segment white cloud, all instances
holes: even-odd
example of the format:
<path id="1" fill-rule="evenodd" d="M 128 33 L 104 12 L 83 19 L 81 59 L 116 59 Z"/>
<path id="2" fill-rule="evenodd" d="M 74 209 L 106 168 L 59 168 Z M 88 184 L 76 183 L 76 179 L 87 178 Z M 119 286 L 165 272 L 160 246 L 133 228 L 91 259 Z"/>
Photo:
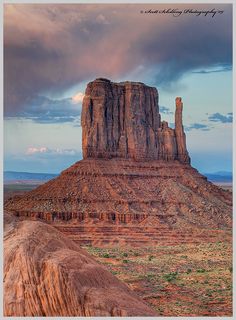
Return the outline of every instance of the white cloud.
<path id="1" fill-rule="evenodd" d="M 83 101 L 84 95 L 82 92 L 79 92 L 73 96 L 72 99 L 72 103 L 74 104 L 81 103 Z"/>
<path id="2" fill-rule="evenodd" d="M 48 124 L 59 123 L 64 123 L 68 122 L 71 123 L 75 122 L 80 115 L 81 111 L 81 107 L 80 103 L 83 100 L 84 94 L 80 92 L 73 96 L 73 97 L 61 99 L 53 99 L 43 96 L 35 96 L 31 101 L 25 108 L 26 109 L 20 111 L 17 116 L 11 115 L 4 118 L 10 120 L 14 118 L 20 120 L 26 119 L 34 121 L 36 123 Z"/>
<path id="3" fill-rule="evenodd" d="M 77 150 L 73 149 L 64 149 L 58 148 L 54 149 L 50 149 L 46 147 L 29 147 L 26 152 L 25 154 L 28 155 L 42 154 L 53 155 L 66 155 L 73 156 L 77 154 L 78 152 Z"/>
<path id="4" fill-rule="evenodd" d="M 26 152 L 27 155 L 31 155 L 37 153 L 46 153 L 48 150 L 48 148 L 44 147 L 37 148 L 35 147 L 29 147 Z"/>
<path id="5" fill-rule="evenodd" d="M 62 155 L 76 155 L 77 151 L 74 149 L 62 149 L 58 148 L 54 150 L 51 150 L 53 154 L 54 153 Z"/>

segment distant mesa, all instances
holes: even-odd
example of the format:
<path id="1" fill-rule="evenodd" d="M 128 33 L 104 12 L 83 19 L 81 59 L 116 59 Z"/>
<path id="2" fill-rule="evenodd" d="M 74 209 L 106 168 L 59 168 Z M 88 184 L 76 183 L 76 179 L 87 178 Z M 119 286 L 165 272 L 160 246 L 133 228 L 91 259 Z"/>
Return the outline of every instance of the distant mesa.
<path id="1" fill-rule="evenodd" d="M 182 117 L 183 103 L 180 97 L 176 97 L 175 125 L 175 129 L 169 128 L 167 121 L 161 121 L 161 116 L 159 112 L 158 97 L 158 92 L 156 88 L 148 86 L 139 82 L 128 82 L 114 83 L 106 79 L 99 78 L 88 84 L 83 101 L 82 117 L 83 147 L 83 158 L 129 158 L 137 161 L 156 160 L 178 160 L 183 163 L 190 163 L 190 158 L 186 146 L 186 139 L 182 122 Z"/>
<path id="2" fill-rule="evenodd" d="M 20 172 L 8 171 L 4 171 L 4 184 L 19 181 L 40 181 L 45 182 L 56 177 L 58 175 L 56 174 L 42 173 L 38 173 Z"/>

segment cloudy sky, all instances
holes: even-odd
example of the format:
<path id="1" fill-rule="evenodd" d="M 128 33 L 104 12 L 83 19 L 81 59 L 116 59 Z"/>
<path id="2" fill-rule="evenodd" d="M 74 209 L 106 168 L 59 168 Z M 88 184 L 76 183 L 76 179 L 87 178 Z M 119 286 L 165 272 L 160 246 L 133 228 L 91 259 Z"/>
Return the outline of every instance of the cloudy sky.
<path id="1" fill-rule="evenodd" d="M 201 172 L 231 171 L 232 159 L 232 6 L 228 4 L 194 4 L 171 5 L 145 4 L 75 4 L 71 5 L 53 4 L 4 4 L 4 170 L 57 173 L 82 158 L 80 117 L 82 101 L 87 82 L 99 77 L 105 77 L 115 81 L 139 81 L 158 88 L 160 109 L 163 120 L 168 120 L 171 126 L 174 121 L 175 97 L 181 95 L 184 105 L 184 121 L 187 138 L 187 143 L 193 165 Z M 171 13 L 163 9 L 173 9 L 176 13 Z"/>

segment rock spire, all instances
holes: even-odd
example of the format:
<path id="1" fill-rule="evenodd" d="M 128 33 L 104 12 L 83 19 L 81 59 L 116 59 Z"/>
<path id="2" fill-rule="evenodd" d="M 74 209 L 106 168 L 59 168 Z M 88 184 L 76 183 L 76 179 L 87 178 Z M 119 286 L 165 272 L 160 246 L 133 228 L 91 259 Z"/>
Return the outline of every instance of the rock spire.
<path id="1" fill-rule="evenodd" d="M 175 121 L 175 133 L 177 149 L 178 159 L 182 162 L 188 162 L 189 160 L 189 158 L 186 146 L 186 137 L 184 131 L 182 120 L 182 117 L 183 105 L 181 97 L 176 97 L 176 102 Z"/>

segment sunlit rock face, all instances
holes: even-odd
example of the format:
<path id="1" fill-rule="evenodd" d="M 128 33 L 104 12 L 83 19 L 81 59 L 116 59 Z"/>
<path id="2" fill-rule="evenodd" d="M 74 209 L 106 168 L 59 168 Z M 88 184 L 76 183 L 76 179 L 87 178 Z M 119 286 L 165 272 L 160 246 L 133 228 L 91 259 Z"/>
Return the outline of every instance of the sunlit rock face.
<path id="1" fill-rule="evenodd" d="M 186 140 L 182 123 L 182 113 L 183 105 L 180 97 L 176 99 L 175 129 L 169 128 L 167 122 L 161 120 L 158 102 L 158 93 L 157 89 L 138 82 L 128 82 L 114 83 L 106 79 L 100 78 L 88 84 L 83 102 L 82 116 L 83 146 L 83 158 L 130 158 L 138 161 L 149 160 L 178 160 L 184 163 L 190 163 L 190 159 L 186 147 Z"/>

